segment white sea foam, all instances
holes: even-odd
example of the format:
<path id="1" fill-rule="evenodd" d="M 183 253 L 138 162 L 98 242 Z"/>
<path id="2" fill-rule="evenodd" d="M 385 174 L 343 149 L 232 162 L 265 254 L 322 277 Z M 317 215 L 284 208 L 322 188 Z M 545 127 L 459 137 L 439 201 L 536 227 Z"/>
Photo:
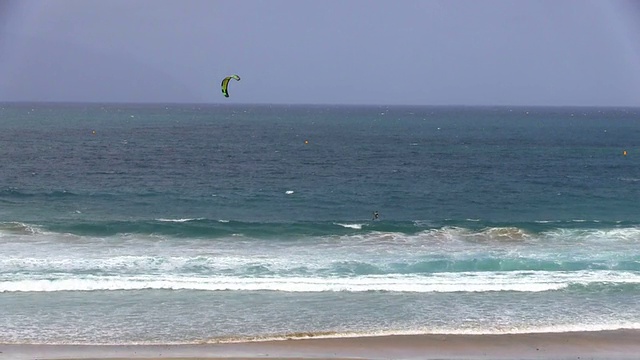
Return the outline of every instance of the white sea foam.
<path id="1" fill-rule="evenodd" d="M 582 241 L 586 241 L 609 246 L 612 241 L 640 241 L 640 227 L 615 228 L 605 229 L 554 229 L 536 234 L 517 227 L 493 227 L 476 230 L 458 227 L 442 227 L 444 228 L 426 230 L 415 235 L 401 235 L 409 239 L 417 237 L 423 240 L 430 239 L 451 243 L 455 241 L 470 241 L 474 242 L 493 241 L 501 242 L 505 240 L 540 240 L 552 245 L 567 241 L 574 244 Z"/>
<path id="2" fill-rule="evenodd" d="M 563 333 L 572 332 L 592 332 L 622 330 L 633 330 L 640 329 L 640 322 L 634 322 L 620 321 L 601 324 L 581 324 L 550 326 L 538 326 L 516 327 L 508 326 L 489 328 L 483 326 L 482 329 L 475 328 L 471 329 L 467 329 L 456 327 L 427 327 L 405 330 L 389 330 L 354 332 L 323 332 L 291 333 L 279 335 L 269 335 L 249 337 L 227 337 L 217 338 L 206 341 L 206 343 L 213 344 L 254 342 L 280 341 L 283 340 L 322 339 L 356 338 L 365 337 L 392 336 L 419 335 L 498 335 L 521 334 Z"/>
<path id="3" fill-rule="evenodd" d="M 33 226 L 25 223 L 19 222 L 6 222 L 4 223 L 0 223 L 0 237 L 4 234 L 27 235 L 37 234 L 41 232 L 38 227 Z"/>
<path id="4" fill-rule="evenodd" d="M 362 229 L 362 228 L 364 224 L 349 224 L 337 223 L 333 223 L 336 225 L 341 226 L 346 228 L 357 229 Z"/>
<path id="5" fill-rule="evenodd" d="M 157 221 L 164 222 L 175 222 L 179 223 L 188 222 L 192 221 L 203 220 L 203 218 L 189 218 L 171 219 L 159 218 L 155 220 Z"/>
<path id="6" fill-rule="evenodd" d="M 609 245 L 615 241 L 629 242 L 632 241 L 640 241 L 640 228 L 636 227 L 630 227 L 628 228 L 596 229 L 556 229 L 547 231 L 539 235 L 540 239 L 547 240 L 551 243 L 553 243 L 564 240 L 570 240 L 573 242 L 589 241 L 595 244 Z"/>
<path id="7" fill-rule="evenodd" d="M 574 284 L 586 285 L 596 283 L 640 284 L 640 274 L 629 272 L 600 271 L 560 272 L 547 272 L 517 271 L 512 272 L 458 273 L 441 273 L 428 276 L 406 276 L 398 275 L 343 277 L 255 277 L 251 278 L 231 276 L 125 275 L 61 275 L 55 276 L 49 275 L 38 278 L 4 278 L 0 285 L 0 292 L 43 292 L 66 291 L 127 290 L 159 289 L 174 290 L 230 291 L 326 292 L 366 292 L 373 291 L 422 293 L 439 292 L 497 292 L 501 291 L 524 292 L 538 292 L 560 290 Z"/>

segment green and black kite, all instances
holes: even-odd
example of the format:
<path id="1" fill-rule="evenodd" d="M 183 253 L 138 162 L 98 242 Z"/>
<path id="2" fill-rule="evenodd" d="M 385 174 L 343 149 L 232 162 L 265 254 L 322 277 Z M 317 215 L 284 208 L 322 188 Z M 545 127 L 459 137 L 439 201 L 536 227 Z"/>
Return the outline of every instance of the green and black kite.
<path id="1" fill-rule="evenodd" d="M 221 84 L 222 92 L 225 97 L 229 97 L 228 90 L 228 86 L 229 82 L 231 79 L 235 79 L 237 81 L 241 80 L 239 76 L 234 74 L 223 79 Z"/>

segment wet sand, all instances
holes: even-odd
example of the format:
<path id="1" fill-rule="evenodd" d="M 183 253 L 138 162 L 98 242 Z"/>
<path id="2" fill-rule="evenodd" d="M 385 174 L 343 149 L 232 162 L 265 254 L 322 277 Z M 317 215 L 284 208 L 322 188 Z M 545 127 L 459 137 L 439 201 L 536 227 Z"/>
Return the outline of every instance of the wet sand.
<path id="1" fill-rule="evenodd" d="M 279 359 L 481 359 L 512 359 L 516 360 L 535 359 L 598 359 L 621 360 L 640 359 L 640 331 L 620 330 L 618 331 L 493 335 L 415 335 L 322 339 L 306 339 L 225 344 L 181 345 L 141 345 L 129 346 L 107 345 L 0 345 L 0 359 L 196 359 L 260 358 Z"/>

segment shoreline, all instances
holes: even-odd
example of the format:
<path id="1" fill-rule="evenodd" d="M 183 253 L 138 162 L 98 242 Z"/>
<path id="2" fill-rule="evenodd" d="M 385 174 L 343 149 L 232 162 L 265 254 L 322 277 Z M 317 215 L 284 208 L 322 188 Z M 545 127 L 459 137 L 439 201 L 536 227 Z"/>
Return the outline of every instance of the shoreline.
<path id="1" fill-rule="evenodd" d="M 0 344 L 0 359 L 181 359 L 263 358 L 278 359 L 468 359 L 511 359 L 515 360 L 544 359 L 597 359 L 618 360 L 637 359 L 640 352 L 640 330 L 613 330 L 603 331 L 490 335 L 398 335 L 343 338 L 312 338 L 255 342 L 190 345 L 28 345 Z"/>

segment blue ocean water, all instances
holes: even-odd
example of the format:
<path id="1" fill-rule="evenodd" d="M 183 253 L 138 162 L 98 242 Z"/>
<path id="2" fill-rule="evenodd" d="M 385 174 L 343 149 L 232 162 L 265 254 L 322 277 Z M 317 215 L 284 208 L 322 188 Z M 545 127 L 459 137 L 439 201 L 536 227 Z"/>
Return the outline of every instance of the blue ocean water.
<path id="1" fill-rule="evenodd" d="M 499 333 L 640 328 L 640 108 L 459 107 L 223 105 L 32 104 L 0 104 L 0 310 L 0 343 L 90 344 L 199 343 L 313 336 L 356 336 L 378 334 L 455 333 Z"/>

